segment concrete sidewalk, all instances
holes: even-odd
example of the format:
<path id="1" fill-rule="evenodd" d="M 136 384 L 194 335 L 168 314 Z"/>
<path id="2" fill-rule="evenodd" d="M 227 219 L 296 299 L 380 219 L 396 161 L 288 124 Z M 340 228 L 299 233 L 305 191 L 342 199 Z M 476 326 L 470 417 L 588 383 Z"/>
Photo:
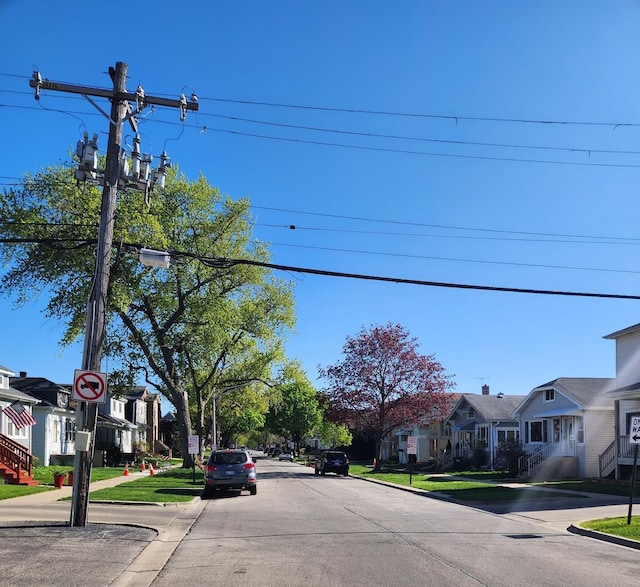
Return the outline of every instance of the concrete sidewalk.
<path id="1" fill-rule="evenodd" d="M 0 550 L 0 565 L 3 570 L 3 586 L 37 586 L 63 584 L 68 586 L 101 587 L 106 585 L 148 587 L 162 569 L 182 539 L 187 534 L 206 503 L 197 498 L 190 502 L 175 504 L 119 504 L 90 502 L 88 509 L 88 525 L 82 528 L 69 527 L 71 501 L 59 501 L 72 495 L 72 487 L 66 486 L 60 489 L 0 501 L 0 539 L 4 547 Z M 148 475 L 146 471 L 92 483 L 91 491 L 114 486 Z"/>

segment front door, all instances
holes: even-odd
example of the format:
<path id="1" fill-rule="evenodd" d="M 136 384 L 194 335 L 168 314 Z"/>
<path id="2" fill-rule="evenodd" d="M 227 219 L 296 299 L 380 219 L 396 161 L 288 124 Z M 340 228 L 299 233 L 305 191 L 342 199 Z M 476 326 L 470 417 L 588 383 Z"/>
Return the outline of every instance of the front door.
<path id="1" fill-rule="evenodd" d="M 575 452 L 574 419 L 573 417 L 563 417 L 563 438 L 564 454 L 574 456 Z"/>

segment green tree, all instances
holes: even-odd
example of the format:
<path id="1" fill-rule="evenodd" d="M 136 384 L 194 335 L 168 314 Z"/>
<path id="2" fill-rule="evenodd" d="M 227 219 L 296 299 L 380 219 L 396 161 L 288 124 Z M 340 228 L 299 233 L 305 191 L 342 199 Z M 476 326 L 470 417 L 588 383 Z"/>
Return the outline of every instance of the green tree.
<path id="1" fill-rule="evenodd" d="M 239 436 L 261 429 L 265 424 L 266 417 L 269 407 L 269 399 L 263 390 L 259 390 L 255 385 L 246 389 L 239 389 L 221 396 L 217 402 L 216 411 L 216 421 L 220 440 L 219 447 L 226 447 L 236 442 Z"/>
<path id="2" fill-rule="evenodd" d="M 168 177 L 166 190 L 152 193 L 150 208 L 141 193 L 125 189 L 119 192 L 114 239 L 115 244 L 107 304 L 105 353 L 109 358 L 110 390 L 125 390 L 142 378 L 174 405 L 185 467 L 191 464 L 186 441 L 193 430 L 190 406 L 195 406 L 196 432 L 203 434 L 207 406 L 216 390 L 238 383 L 269 381 L 273 365 L 283 360 L 282 339 L 294 322 L 291 283 L 275 278 L 268 270 L 254 265 L 236 265 L 225 259 L 269 260 L 267 248 L 252 237 L 248 199 L 234 200 L 222 194 L 202 177 L 190 182 L 174 168 Z M 69 345 L 84 333 L 87 305 L 95 264 L 94 255 L 101 198 L 100 190 L 88 185 L 81 189 L 74 182 L 72 165 L 59 165 L 25 177 L 20 189 L 7 190 L 0 198 L 0 237 L 7 243 L 0 251 L 0 259 L 9 269 L 0 282 L 0 292 L 13 294 L 18 306 L 44 291 L 51 294 L 44 314 L 67 325 L 61 344 Z M 169 269 L 145 268 L 138 262 L 137 253 L 141 247 L 171 251 L 172 262 Z"/>
<path id="3" fill-rule="evenodd" d="M 300 377 L 296 380 L 279 386 L 280 396 L 278 403 L 272 406 L 267 417 L 267 428 L 272 432 L 288 439 L 294 443 L 295 451 L 299 454 L 300 443 L 321 421 L 322 414 L 319 404 L 317 394 L 306 377 Z"/>
<path id="4" fill-rule="evenodd" d="M 350 446 L 353 441 L 353 436 L 346 425 L 333 422 L 324 419 L 315 429 L 315 435 L 320 439 L 324 446 L 331 447 L 343 447 Z"/>

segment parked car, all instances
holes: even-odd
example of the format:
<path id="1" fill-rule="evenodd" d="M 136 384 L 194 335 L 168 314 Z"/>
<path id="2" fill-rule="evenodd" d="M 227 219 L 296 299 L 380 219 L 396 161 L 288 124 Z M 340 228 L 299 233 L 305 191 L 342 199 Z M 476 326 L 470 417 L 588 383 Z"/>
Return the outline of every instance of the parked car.
<path id="1" fill-rule="evenodd" d="M 235 449 L 215 450 L 210 456 L 205 466 L 203 496 L 208 498 L 216 489 L 247 489 L 252 496 L 257 494 L 257 479 L 255 461 L 247 450 Z"/>
<path id="2" fill-rule="evenodd" d="M 328 472 L 332 472 L 346 476 L 349 474 L 349 460 L 347 456 L 343 451 L 333 450 L 323 450 L 318 456 L 315 462 L 315 466 L 314 471 L 315 475 L 324 475 Z"/>
<path id="3" fill-rule="evenodd" d="M 289 452 L 283 452 L 278 456 L 278 460 L 281 461 L 288 461 L 293 462 L 293 454 Z"/>

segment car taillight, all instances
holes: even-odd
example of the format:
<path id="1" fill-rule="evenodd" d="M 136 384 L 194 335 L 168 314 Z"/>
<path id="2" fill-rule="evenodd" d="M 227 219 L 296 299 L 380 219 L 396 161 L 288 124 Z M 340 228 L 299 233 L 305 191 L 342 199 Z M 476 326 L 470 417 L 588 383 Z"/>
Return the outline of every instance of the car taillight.
<path id="1" fill-rule="evenodd" d="M 217 470 L 217 468 L 215 465 L 207 464 L 205 467 L 205 471 L 208 472 L 213 472 Z"/>
<path id="2" fill-rule="evenodd" d="M 244 464 L 243 469 L 251 469 L 255 467 L 255 464 L 252 462 L 248 462 Z"/>

